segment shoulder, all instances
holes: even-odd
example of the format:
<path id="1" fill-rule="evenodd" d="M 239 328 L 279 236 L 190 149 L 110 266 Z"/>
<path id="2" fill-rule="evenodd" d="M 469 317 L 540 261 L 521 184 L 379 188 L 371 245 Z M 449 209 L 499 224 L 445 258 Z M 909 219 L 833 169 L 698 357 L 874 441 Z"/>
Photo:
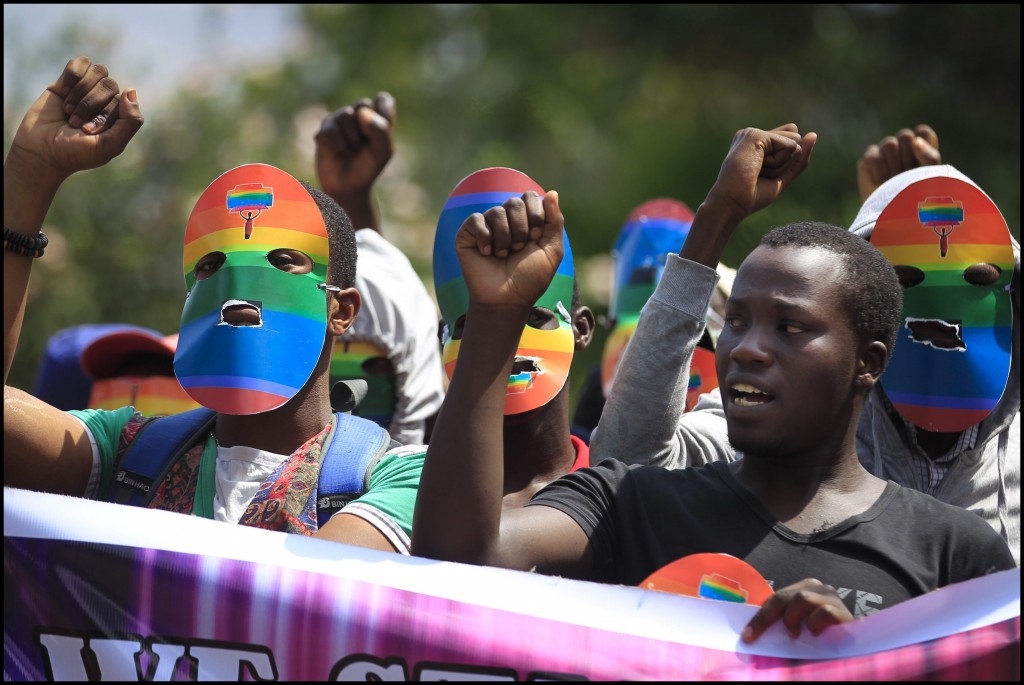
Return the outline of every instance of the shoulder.
<path id="1" fill-rule="evenodd" d="M 991 545 L 1006 547 L 1005 541 L 981 516 L 964 508 L 943 502 L 929 495 L 910 488 L 904 487 L 890 481 L 890 486 L 896 488 L 890 509 L 903 520 L 913 520 L 915 531 L 929 530 L 931 535 L 944 534 L 956 545 L 984 546 Z"/>

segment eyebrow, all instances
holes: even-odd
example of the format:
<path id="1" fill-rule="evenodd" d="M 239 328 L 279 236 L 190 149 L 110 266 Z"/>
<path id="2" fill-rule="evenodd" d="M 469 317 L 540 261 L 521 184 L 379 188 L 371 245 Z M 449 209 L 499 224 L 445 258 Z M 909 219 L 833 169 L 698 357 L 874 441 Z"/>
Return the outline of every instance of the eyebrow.
<path id="1" fill-rule="evenodd" d="M 772 311 L 779 313 L 783 313 L 796 312 L 808 315 L 812 314 L 811 309 L 807 307 L 804 302 L 791 300 L 783 298 L 773 298 L 770 304 Z M 741 296 L 739 297 L 730 297 L 726 306 L 726 311 L 729 311 L 729 306 L 746 307 L 750 308 L 745 298 Z"/>

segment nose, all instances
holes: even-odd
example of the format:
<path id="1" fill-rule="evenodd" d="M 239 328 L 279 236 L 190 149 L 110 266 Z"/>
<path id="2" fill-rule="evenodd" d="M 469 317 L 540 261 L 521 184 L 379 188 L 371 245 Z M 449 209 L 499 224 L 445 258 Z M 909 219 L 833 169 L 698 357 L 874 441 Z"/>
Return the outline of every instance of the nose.
<path id="1" fill-rule="evenodd" d="M 729 358 L 736 363 L 742 365 L 756 364 L 769 365 L 773 359 L 768 345 L 767 332 L 755 327 L 751 327 L 742 333 L 732 336 L 732 346 L 729 352 Z"/>

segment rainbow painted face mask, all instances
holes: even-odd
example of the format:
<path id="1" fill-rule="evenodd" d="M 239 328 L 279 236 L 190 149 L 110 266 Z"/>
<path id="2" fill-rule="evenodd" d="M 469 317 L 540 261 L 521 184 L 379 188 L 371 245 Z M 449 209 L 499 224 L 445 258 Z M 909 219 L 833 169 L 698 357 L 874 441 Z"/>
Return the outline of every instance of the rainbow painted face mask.
<path id="1" fill-rule="evenodd" d="M 332 349 L 330 376 L 332 388 L 337 381 L 360 379 L 365 380 L 367 384 L 367 394 L 354 410 L 353 414 L 369 419 L 386 429 L 390 426 L 397 402 L 396 375 L 386 352 L 370 341 L 350 340 L 345 336 L 338 336 Z"/>
<path id="2" fill-rule="evenodd" d="M 904 287 L 903 311 L 904 325 L 896 344 L 892 362 L 881 377 L 882 388 L 899 413 L 912 424 L 929 431 L 958 432 L 982 421 L 997 404 L 1005 388 L 1011 361 L 1012 304 L 1008 289 L 1015 266 L 1007 224 L 993 202 L 978 188 L 955 177 L 932 177 L 912 183 L 896 195 L 879 215 L 870 240 L 894 265 Z"/>
<path id="3" fill-rule="evenodd" d="M 607 398 L 622 353 L 635 331 L 641 309 L 653 293 L 664 270 L 668 253 L 678 252 L 687 236 L 695 214 L 684 203 L 668 198 L 658 198 L 643 203 L 632 210 L 620 231 L 612 250 L 613 262 L 613 281 L 609 317 L 615 322 L 604 347 L 602 358 L 602 389 Z M 707 374 L 697 374 L 702 381 Z"/>
<path id="4" fill-rule="evenodd" d="M 201 405 L 224 414 L 254 414 L 277 408 L 293 398 L 310 378 L 325 342 L 327 319 L 326 295 L 319 287 L 325 283 L 328 260 L 328 240 L 325 222 L 313 198 L 297 180 L 279 169 L 265 164 L 250 164 L 230 170 L 215 180 L 199 198 L 187 225 L 184 250 L 184 271 L 188 294 L 183 311 L 174 365 L 176 374 L 184 390 Z M 269 262 L 271 252 L 282 249 L 297 250 L 313 260 L 310 273 L 286 273 Z M 221 252 L 224 261 L 214 273 L 198 279 L 194 268 L 204 256 Z M 233 325 L 225 321 L 225 312 L 232 308 L 244 309 L 252 325 Z"/>
<path id="5" fill-rule="evenodd" d="M 160 416 L 176 414 L 193 409 L 199 406 L 182 388 L 176 378 L 164 376 L 128 376 L 93 381 L 88 408 L 111 410 L 130 405 L 137 411 L 146 416 Z"/>
<path id="6" fill-rule="evenodd" d="M 526 175 L 508 168 L 491 168 L 478 171 L 464 178 L 452 192 L 441 213 L 435 237 L 433 259 L 434 282 L 444 326 L 442 335 L 444 367 L 448 377 L 452 378 L 461 342 L 461 332 L 468 306 L 468 292 L 454 245 L 455 236 L 466 218 L 475 212 L 483 212 L 532 190 L 543 197 L 544 191 Z M 575 346 L 575 340 L 570 313 L 574 279 L 573 258 L 567 234 L 563 234 L 565 251 L 562 261 L 550 285 L 534 306 L 549 311 L 548 323 L 542 328 L 526 327 L 521 337 L 506 395 L 504 415 L 517 414 L 543 406 L 561 390 L 567 380 Z"/>

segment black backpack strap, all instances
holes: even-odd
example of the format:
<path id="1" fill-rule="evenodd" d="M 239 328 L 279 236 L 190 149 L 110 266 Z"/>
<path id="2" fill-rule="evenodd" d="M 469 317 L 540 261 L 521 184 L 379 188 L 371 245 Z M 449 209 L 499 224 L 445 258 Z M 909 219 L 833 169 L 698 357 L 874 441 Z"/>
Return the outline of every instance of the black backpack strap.
<path id="1" fill-rule="evenodd" d="M 369 486 L 370 477 L 375 467 L 391 445 L 390 436 L 386 430 L 368 419 L 338 412 L 336 425 L 326 446 L 318 482 L 317 509 L 318 528 L 324 525 L 331 516 L 354 499 L 365 493 Z"/>
<path id="2" fill-rule="evenodd" d="M 142 425 L 134 439 L 125 450 L 115 471 L 108 501 L 136 506 L 147 506 L 155 495 L 156 486 L 178 459 L 210 431 L 217 413 L 203 407 L 195 409 L 174 415 L 152 418 Z"/>

